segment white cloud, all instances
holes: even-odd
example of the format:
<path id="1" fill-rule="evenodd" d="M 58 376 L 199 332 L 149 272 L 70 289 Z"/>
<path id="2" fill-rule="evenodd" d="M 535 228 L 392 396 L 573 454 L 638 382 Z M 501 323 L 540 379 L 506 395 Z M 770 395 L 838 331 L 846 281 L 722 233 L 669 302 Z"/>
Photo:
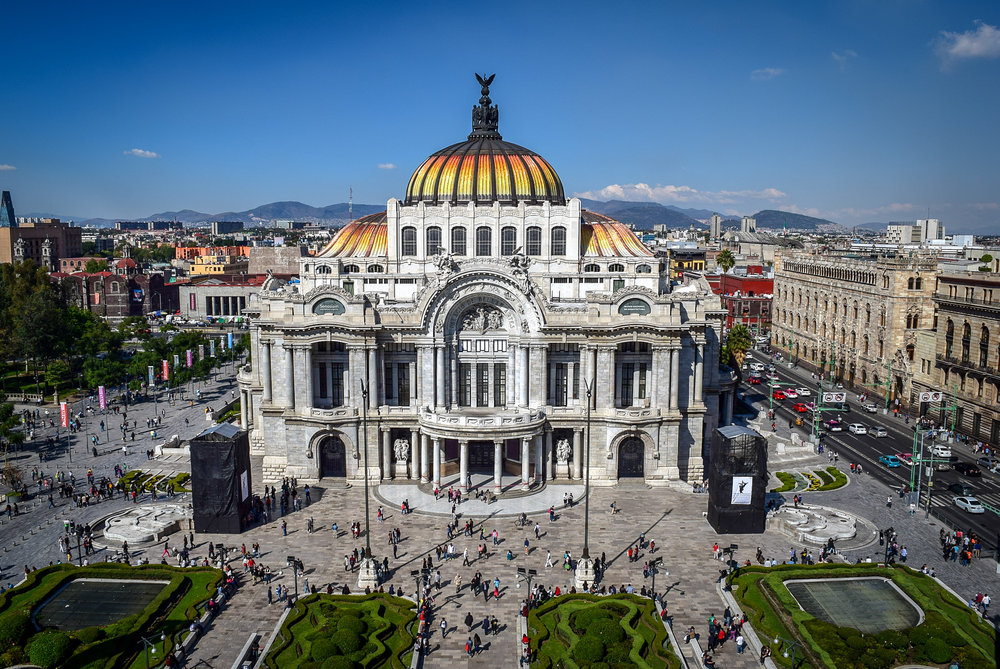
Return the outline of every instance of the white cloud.
<path id="1" fill-rule="evenodd" d="M 845 69 L 848 62 L 858 57 L 858 55 L 854 50 L 848 49 L 840 53 L 835 51 L 831 53 L 833 60 L 837 62 L 842 70 Z"/>
<path id="2" fill-rule="evenodd" d="M 1000 204 L 993 202 L 982 202 L 980 203 L 974 203 L 970 206 L 974 209 L 981 211 L 994 210 L 1000 209 Z"/>
<path id="3" fill-rule="evenodd" d="M 8 164 L 0 164 L 0 171 L 12 171 L 17 169 L 16 167 Z"/>
<path id="4" fill-rule="evenodd" d="M 751 79 L 757 81 L 761 81 L 773 79 L 785 73 L 786 70 L 781 68 L 762 68 L 751 71 Z"/>
<path id="5" fill-rule="evenodd" d="M 976 29 L 959 33 L 943 31 L 937 41 L 937 51 L 946 67 L 955 61 L 964 59 L 985 58 L 990 59 L 1000 57 L 1000 30 L 996 27 L 976 20 Z"/>
<path id="6" fill-rule="evenodd" d="M 143 158 L 160 158 L 161 156 L 154 152 L 138 148 L 134 148 L 129 150 L 123 151 L 124 156 L 125 155 Z"/>
<path id="7" fill-rule="evenodd" d="M 787 194 L 775 188 L 766 188 L 761 190 L 719 191 L 701 191 L 690 186 L 662 185 L 651 186 L 644 183 L 635 184 L 613 184 L 598 190 L 576 193 L 580 197 L 603 200 L 648 201 L 672 204 L 680 203 L 691 204 L 716 204 L 735 203 L 750 199 L 774 201 L 785 198 Z"/>
<path id="8" fill-rule="evenodd" d="M 378 169 L 387 170 L 391 170 L 396 169 L 396 165 L 392 163 L 382 163 L 378 164 Z"/>

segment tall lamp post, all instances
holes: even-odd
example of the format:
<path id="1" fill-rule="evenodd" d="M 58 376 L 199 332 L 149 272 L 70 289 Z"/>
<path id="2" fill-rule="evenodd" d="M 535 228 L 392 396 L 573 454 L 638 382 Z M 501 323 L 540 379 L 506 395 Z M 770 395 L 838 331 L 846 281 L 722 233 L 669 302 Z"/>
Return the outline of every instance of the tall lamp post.
<path id="1" fill-rule="evenodd" d="M 791 658 L 791 665 L 792 669 L 795 669 L 796 657 L 796 649 L 805 649 L 799 641 L 790 640 L 780 636 L 776 636 L 773 643 L 785 645 L 785 649 L 782 654 L 784 658 Z"/>
<path id="2" fill-rule="evenodd" d="M 657 574 L 660 573 L 658 568 L 663 565 L 663 557 L 658 557 L 649 564 L 649 568 L 651 576 L 651 597 L 655 603 L 658 599 L 655 587 L 655 582 Z M 665 576 L 669 576 L 669 571 L 664 571 L 662 572 Z"/>
<path id="3" fill-rule="evenodd" d="M 298 573 L 300 572 L 304 573 L 304 565 L 302 561 L 291 555 L 286 557 L 286 565 L 291 567 L 293 569 L 294 585 L 294 592 L 295 600 L 297 600 L 299 594 L 297 580 Z"/>
<path id="4" fill-rule="evenodd" d="M 591 420 L 592 396 L 595 383 L 595 379 L 586 382 L 587 411 L 586 416 L 585 494 L 585 511 L 584 544 L 581 558 L 577 562 L 575 577 L 575 586 L 582 591 L 588 588 L 594 583 L 595 575 L 594 562 L 589 553 L 589 535 L 590 471 L 591 431 Z"/>
<path id="5" fill-rule="evenodd" d="M 362 590 L 368 588 L 375 590 L 378 585 L 377 565 L 372 552 L 370 540 L 370 517 L 368 451 L 367 424 L 367 408 L 370 389 L 363 379 L 361 383 L 362 395 L 362 440 L 364 475 L 365 534 L 366 540 L 365 558 L 361 562 L 358 581 L 358 588 Z M 369 378 L 366 355 L 366 364 L 365 379 Z"/>
<path id="6" fill-rule="evenodd" d="M 149 657 L 151 651 L 154 656 L 156 655 L 156 641 L 155 636 L 151 641 L 149 638 L 140 636 L 140 640 L 144 646 L 145 656 L 145 663 L 146 669 L 150 668 Z M 159 637 L 159 643 L 165 641 L 165 633 L 161 633 Z"/>

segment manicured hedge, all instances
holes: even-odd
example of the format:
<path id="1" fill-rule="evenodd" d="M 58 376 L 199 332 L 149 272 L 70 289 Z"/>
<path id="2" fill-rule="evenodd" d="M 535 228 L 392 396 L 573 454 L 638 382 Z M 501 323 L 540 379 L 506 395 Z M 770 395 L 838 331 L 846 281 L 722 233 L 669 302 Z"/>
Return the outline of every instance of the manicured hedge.
<path id="1" fill-rule="evenodd" d="M 30 661 L 45 667 L 54 666 L 69 668 L 130 666 L 136 660 L 140 646 L 140 636 L 152 634 L 154 630 L 166 634 L 166 640 L 157 646 L 160 657 L 173 649 L 173 635 L 188 628 L 191 619 L 199 615 L 196 605 L 209 599 L 222 581 L 222 574 L 218 569 L 204 567 L 183 569 L 161 565 L 130 566 L 117 563 L 100 563 L 80 568 L 69 564 L 54 565 L 31 573 L 20 587 L 0 593 L 0 667 Z M 90 627 L 68 633 L 54 630 L 46 630 L 36 633 L 29 617 L 36 608 L 56 591 L 70 581 L 79 578 L 106 578 L 162 580 L 169 582 L 142 612 L 102 627 Z"/>
<path id="2" fill-rule="evenodd" d="M 778 472 L 774 475 L 781 481 L 782 485 L 770 491 L 779 493 L 791 491 L 796 488 L 797 483 L 794 476 L 785 472 Z"/>
<path id="3" fill-rule="evenodd" d="M 565 667 L 573 669 L 609 667 L 613 669 L 658 669 L 670 667 L 679 667 L 680 663 L 669 647 L 667 634 L 651 600 L 633 595 L 600 596 L 583 594 L 562 595 L 547 601 L 529 613 L 528 623 L 532 649 L 538 660 L 531 665 L 547 669 L 551 667 Z"/>
<path id="4" fill-rule="evenodd" d="M 837 489 L 846 485 L 848 480 L 846 475 L 834 466 L 826 467 L 826 472 L 831 480 L 828 484 L 823 472 L 816 471 L 824 479 L 824 485 L 820 486 L 816 491 L 824 491 Z"/>
<path id="5" fill-rule="evenodd" d="M 777 637 L 796 638 L 805 643 L 814 665 L 879 669 L 905 664 L 945 664 L 957 660 L 964 669 L 993 667 L 994 631 L 979 615 L 942 588 L 934 579 L 900 564 L 887 568 L 876 565 L 824 565 L 783 565 L 771 568 L 757 567 L 744 568 L 734 580 L 734 592 L 758 633 L 764 640 Z M 801 610 L 784 585 L 785 580 L 801 578 L 844 578 L 857 576 L 889 578 L 924 610 L 925 616 L 923 623 L 907 630 L 864 634 L 856 629 L 836 627 Z M 776 662 L 787 666 L 789 662 L 774 646 L 773 655 Z"/>
<path id="6" fill-rule="evenodd" d="M 362 668 L 391 667 L 398 669 L 409 667 L 415 638 L 417 619 L 412 601 L 380 593 L 360 596 L 346 596 L 319 594 L 304 597 L 297 601 L 280 630 L 278 640 L 265 659 L 266 666 L 272 669 L 281 669 L 292 666 L 325 668 L 356 667 Z"/>

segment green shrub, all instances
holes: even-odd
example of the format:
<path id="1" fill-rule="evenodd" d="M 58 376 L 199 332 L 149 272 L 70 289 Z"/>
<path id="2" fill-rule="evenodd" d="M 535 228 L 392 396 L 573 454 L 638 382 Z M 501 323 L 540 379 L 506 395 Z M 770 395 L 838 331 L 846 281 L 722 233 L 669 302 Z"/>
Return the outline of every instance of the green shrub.
<path id="1" fill-rule="evenodd" d="M 782 485 L 771 490 L 771 492 L 785 492 L 793 490 L 796 486 L 796 480 L 794 476 L 785 472 L 777 472 L 776 477 L 781 481 Z"/>
<path id="2" fill-rule="evenodd" d="M 857 650 L 862 650 L 867 648 L 869 644 L 867 639 L 859 635 L 854 636 L 849 636 L 845 638 L 845 644 L 850 648 Z"/>
<path id="3" fill-rule="evenodd" d="M 607 647 L 605 655 L 605 660 L 610 664 L 627 664 L 631 663 L 630 654 L 632 643 L 628 642 L 617 643 L 613 646 Z"/>
<path id="4" fill-rule="evenodd" d="M 313 660 L 320 662 L 334 655 L 340 655 L 339 647 L 330 637 L 318 638 L 312 642 L 310 650 L 310 655 Z"/>
<path id="5" fill-rule="evenodd" d="M 361 637 L 356 633 L 350 630 L 339 630 L 331 635 L 330 639 L 335 643 L 340 650 L 342 654 L 346 655 L 354 652 L 360 649 L 363 644 Z"/>
<path id="6" fill-rule="evenodd" d="M 104 632 L 100 627 L 92 626 L 74 632 L 73 635 L 77 639 L 83 644 L 91 644 L 103 638 Z"/>
<path id="7" fill-rule="evenodd" d="M 895 630 L 885 630 L 876 634 L 876 638 L 879 644 L 886 648 L 901 649 L 907 648 L 909 642 L 907 636 L 900 632 Z"/>
<path id="8" fill-rule="evenodd" d="M 0 648 L 4 648 L 10 645 L 18 646 L 22 644 L 28 633 L 31 626 L 30 617 L 22 612 L 18 611 L 9 613 L 0 617 Z"/>
<path id="9" fill-rule="evenodd" d="M 57 630 L 47 630 L 40 633 L 33 638 L 28 648 L 28 654 L 31 662 L 47 669 L 56 666 L 68 657 L 73 647 L 73 641 L 67 633 Z"/>
<path id="10" fill-rule="evenodd" d="M 571 627 L 580 634 L 585 634 L 590 627 L 599 620 L 612 618 L 611 612 L 600 606 L 588 606 L 573 614 L 571 621 Z"/>
<path id="11" fill-rule="evenodd" d="M 598 638 L 607 647 L 622 641 L 625 637 L 625 632 L 617 620 L 609 619 L 599 619 L 587 628 L 586 635 Z"/>
<path id="12" fill-rule="evenodd" d="M 349 630 L 360 636 L 365 634 L 367 627 L 364 621 L 360 617 L 348 616 L 342 616 L 337 624 L 337 630 Z"/>
<path id="13" fill-rule="evenodd" d="M 937 664 L 943 664 L 949 662 L 952 657 L 952 650 L 948 643 L 941 639 L 937 638 L 931 638 L 925 645 L 923 650 L 926 657 L 930 662 Z"/>
<path id="14" fill-rule="evenodd" d="M 603 659 L 605 652 L 604 644 L 596 637 L 588 635 L 578 640 L 573 649 L 573 657 L 578 660 L 584 662 L 597 662 Z"/>
<path id="15" fill-rule="evenodd" d="M 360 665 L 347 657 L 340 655 L 328 657 L 321 665 L 321 669 L 354 669 Z"/>

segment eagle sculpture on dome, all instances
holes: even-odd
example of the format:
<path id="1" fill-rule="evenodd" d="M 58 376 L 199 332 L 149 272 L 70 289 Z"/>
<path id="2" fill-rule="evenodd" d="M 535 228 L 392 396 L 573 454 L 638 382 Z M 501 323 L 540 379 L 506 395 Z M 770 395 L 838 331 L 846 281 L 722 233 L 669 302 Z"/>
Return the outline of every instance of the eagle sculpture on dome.
<path id="1" fill-rule="evenodd" d="M 495 73 L 488 76 L 484 75 L 480 75 L 477 73 L 475 74 L 477 81 L 482 85 L 482 96 L 489 96 L 489 87 L 492 83 L 495 77 Z"/>
<path id="2" fill-rule="evenodd" d="M 473 111 L 473 129 L 474 133 L 496 133 L 498 126 L 498 110 L 496 106 L 492 105 L 492 101 L 489 96 L 489 87 L 495 78 L 495 74 L 483 75 L 475 74 L 477 80 L 481 86 L 481 96 L 478 106 L 474 106 Z"/>

